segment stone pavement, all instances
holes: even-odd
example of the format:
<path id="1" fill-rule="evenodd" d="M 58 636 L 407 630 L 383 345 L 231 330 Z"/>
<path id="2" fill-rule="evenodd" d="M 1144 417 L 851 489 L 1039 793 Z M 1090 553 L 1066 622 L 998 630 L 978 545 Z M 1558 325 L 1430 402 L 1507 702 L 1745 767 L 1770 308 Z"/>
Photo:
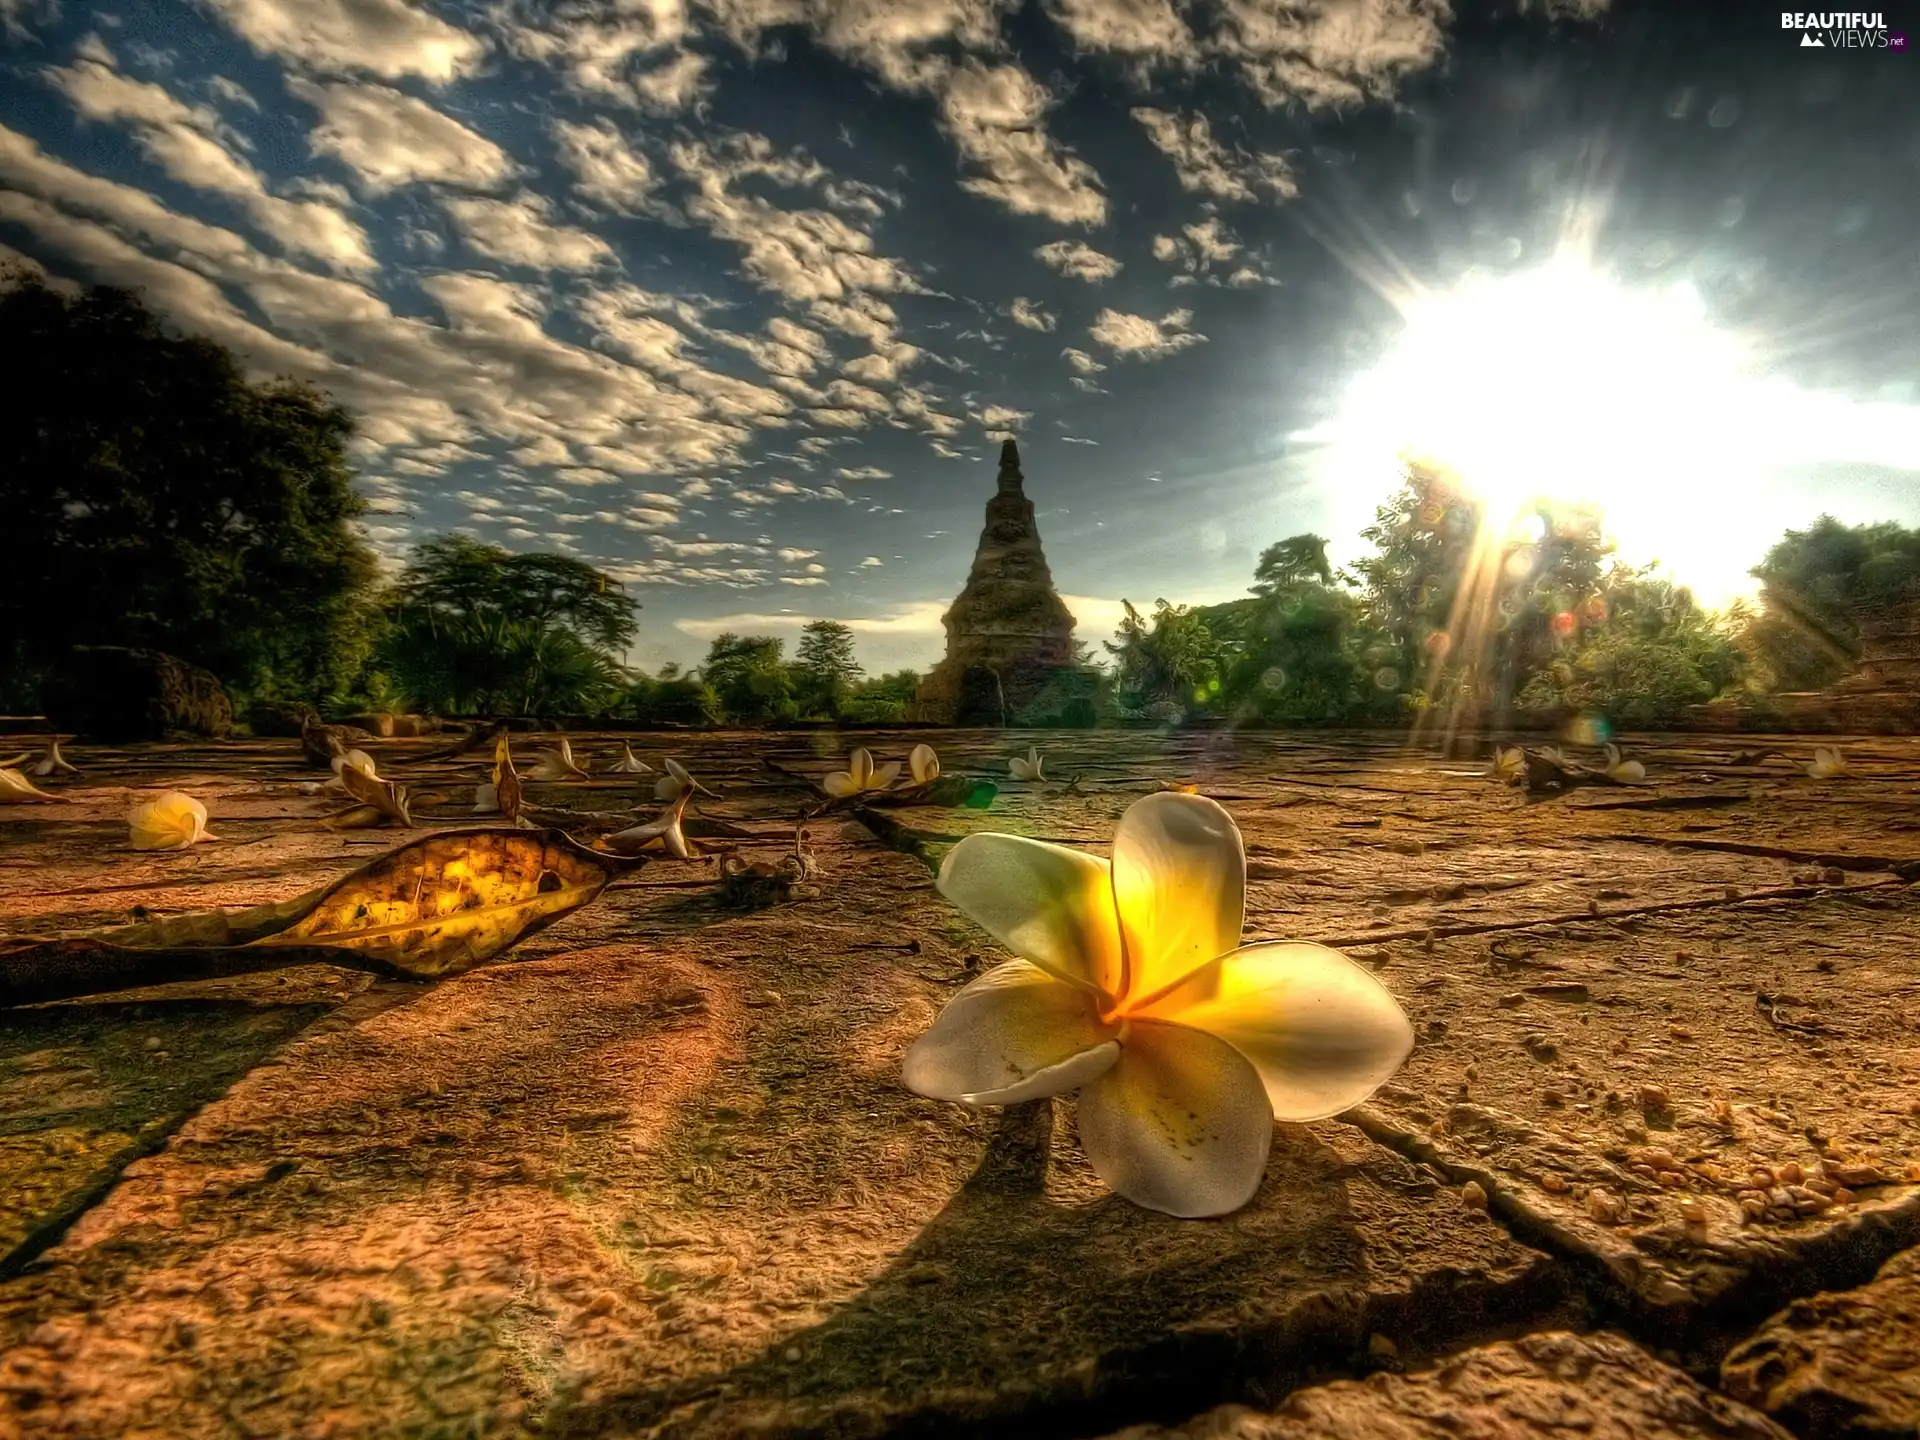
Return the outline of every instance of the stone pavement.
<path id="1" fill-rule="evenodd" d="M 929 738 L 947 770 L 1001 781 L 988 812 L 877 805 L 811 821 L 819 890 L 756 909 L 724 901 L 713 861 L 652 863 L 485 970 L 423 986 L 319 966 L 0 1014 L 0 1435 L 306 1436 L 1028 1434 L 1638 1436 L 1913 1435 L 1920 1400 L 1920 1320 L 1910 1255 L 1920 1226 L 1920 741 L 1850 741 L 1851 777 L 1815 783 L 1794 767 L 1812 742 L 1779 741 L 1789 756 L 1730 763 L 1767 742 L 1653 736 L 1636 746 L 1652 782 L 1531 804 L 1463 762 L 1410 751 L 1386 735 L 941 732 L 860 736 L 886 760 Z M 1266 1183 L 1250 1207 L 1221 1221 L 1175 1222 L 1110 1197 L 1081 1160 L 1068 1100 L 977 1113 L 911 1096 L 897 1083 L 900 1053 L 997 948 L 933 890 L 931 867 L 962 833 L 990 827 L 1103 850 L 1125 805 L 1166 783 L 1193 783 L 1235 814 L 1250 852 L 1248 936 L 1333 942 L 1373 968 L 1406 1006 L 1421 1038 L 1405 1070 L 1367 1106 L 1335 1121 L 1279 1128 Z M 87 773 L 54 804 L 0 808 L 0 936 L 282 898 L 337 876 L 402 836 L 321 828 L 294 740 L 70 753 Z M 844 764 L 844 738 L 799 733 L 632 736 L 650 763 L 672 753 L 716 790 L 695 824 L 747 859 L 780 860 L 816 776 Z M 186 787 L 208 800 L 220 842 L 161 856 L 125 850 L 128 786 Z M 486 764 L 432 739 L 375 744 L 382 771 L 416 784 L 423 823 L 452 823 Z M 627 776 L 528 788 L 538 804 L 611 811 L 639 798 Z M 1048 780 L 1008 783 L 1004 757 L 1040 743 Z M 573 736 L 598 769 L 619 741 Z"/>

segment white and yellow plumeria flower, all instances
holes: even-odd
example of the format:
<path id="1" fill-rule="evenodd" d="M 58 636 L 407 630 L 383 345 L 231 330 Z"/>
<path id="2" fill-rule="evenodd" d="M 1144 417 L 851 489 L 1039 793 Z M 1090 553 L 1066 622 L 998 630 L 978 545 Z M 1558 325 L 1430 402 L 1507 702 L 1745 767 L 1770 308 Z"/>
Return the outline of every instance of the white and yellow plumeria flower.
<path id="1" fill-rule="evenodd" d="M 1035 745 L 1030 745 L 1026 757 L 1013 757 L 1009 762 L 1009 772 L 1012 779 L 1024 781 L 1039 781 L 1043 779 L 1043 758 Z"/>
<path id="2" fill-rule="evenodd" d="M 1413 1029 L 1397 1002 L 1369 972 L 1333 949 L 1298 941 L 1241 945 L 1246 863 L 1240 833 L 1223 807 L 1201 796 L 1167 793 L 1140 799 L 1120 818 L 1109 861 L 1006 833 L 968 836 L 952 849 L 936 887 L 1017 956 L 961 990 L 903 1059 L 904 1083 L 918 1094 L 973 1105 L 1009 1104 L 1079 1090 L 1078 1129 L 1090 1164 L 1110 1188 L 1138 1205 L 1187 1218 L 1224 1214 L 1248 1202 L 1261 1183 L 1276 1120 L 1305 1121 L 1331 1117 L 1363 1101 L 1401 1066 L 1413 1044 Z"/>
<path id="3" fill-rule="evenodd" d="M 32 784 L 19 769 L 8 767 L 0 767 L 0 803 L 18 803 L 51 801 L 57 798 L 40 790 Z"/>
<path id="4" fill-rule="evenodd" d="M 915 786 L 926 786 L 938 779 L 941 772 L 937 755 L 932 747 L 924 743 L 915 745 L 908 756 L 908 770 Z"/>
<path id="5" fill-rule="evenodd" d="M 60 738 L 56 736 L 50 739 L 46 752 L 42 759 L 32 767 L 32 773 L 35 777 L 46 778 L 58 774 L 78 776 L 80 772 L 62 755 Z"/>
<path id="6" fill-rule="evenodd" d="M 1511 784 L 1523 778 L 1526 773 L 1525 752 L 1520 746 L 1497 747 L 1487 772 L 1488 776 L 1504 784 Z"/>
<path id="7" fill-rule="evenodd" d="M 1813 761 L 1807 765 L 1807 774 L 1813 779 L 1831 779 L 1847 774 L 1849 769 L 1847 760 L 1840 748 L 1831 746 L 1820 746 L 1815 749 Z"/>
<path id="8" fill-rule="evenodd" d="M 351 767 L 371 778 L 378 779 L 374 760 L 364 751 L 354 749 L 331 758 L 332 778 L 321 787 L 324 791 L 346 791 L 346 784 L 341 777 L 343 769 Z"/>
<path id="9" fill-rule="evenodd" d="M 1647 773 L 1644 764 L 1636 760 L 1623 760 L 1618 746 L 1609 742 L 1603 748 L 1605 759 L 1605 772 L 1613 781 L 1629 784 L 1636 784 L 1644 781 Z"/>
<path id="10" fill-rule="evenodd" d="M 674 858 L 685 860 L 694 858 L 683 829 L 684 812 L 693 792 L 689 789 L 683 791 L 653 821 L 617 832 L 606 838 L 609 848 L 625 853 L 641 850 L 657 839 Z"/>
<path id="11" fill-rule="evenodd" d="M 623 741 L 621 757 L 609 767 L 609 773 L 642 774 L 652 773 L 652 767 L 639 759 L 633 753 L 629 743 Z"/>
<path id="12" fill-rule="evenodd" d="M 197 799 L 181 792 L 169 791 L 136 806 L 129 816 L 131 848 L 141 851 L 155 851 L 187 848 L 200 841 L 217 838 L 207 830 L 208 813 L 204 804 Z"/>
<path id="13" fill-rule="evenodd" d="M 828 795 L 837 798 L 843 798 L 867 791 L 886 790 L 894 781 L 902 769 L 900 762 L 889 762 L 883 766 L 876 766 L 873 756 L 865 747 L 857 747 L 850 753 L 848 770 L 830 772 L 823 777 L 822 785 Z"/>
<path id="14" fill-rule="evenodd" d="M 703 785 L 683 766 L 674 758 L 666 758 L 663 763 L 666 773 L 655 783 L 654 798 L 663 803 L 677 799 L 681 794 L 696 792 L 712 796 L 712 792 Z"/>
<path id="15" fill-rule="evenodd" d="M 568 738 L 562 737 L 554 747 L 539 754 L 530 768 L 523 772 L 525 778 L 541 781 L 567 781 L 588 779 L 588 775 L 575 761 Z"/>

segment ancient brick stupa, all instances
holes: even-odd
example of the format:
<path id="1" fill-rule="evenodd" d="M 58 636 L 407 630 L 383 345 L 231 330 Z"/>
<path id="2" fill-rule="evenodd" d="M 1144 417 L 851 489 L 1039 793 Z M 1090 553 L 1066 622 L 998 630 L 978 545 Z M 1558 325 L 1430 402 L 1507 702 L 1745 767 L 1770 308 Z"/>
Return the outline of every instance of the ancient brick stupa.
<path id="1" fill-rule="evenodd" d="M 987 503 L 984 527 L 967 582 L 942 619 L 947 635 L 947 655 L 920 687 L 914 710 L 918 719 L 953 725 L 1000 725 L 1015 721 L 1055 676 L 1074 665 L 1072 634 L 1075 621 L 1056 592 L 1038 533 L 1033 504 L 1024 493 L 1017 446 L 1011 438 L 1003 445 L 996 493 Z"/>

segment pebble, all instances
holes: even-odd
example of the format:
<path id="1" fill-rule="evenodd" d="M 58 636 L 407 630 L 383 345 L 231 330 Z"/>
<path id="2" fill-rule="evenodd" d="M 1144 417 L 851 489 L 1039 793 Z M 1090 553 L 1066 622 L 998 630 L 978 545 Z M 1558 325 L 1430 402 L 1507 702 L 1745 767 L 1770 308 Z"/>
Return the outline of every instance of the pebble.
<path id="1" fill-rule="evenodd" d="M 1587 1194 L 1586 1204 L 1589 1215 L 1598 1223 L 1610 1225 L 1619 1223 L 1624 1217 L 1625 1205 L 1621 1199 L 1602 1187 L 1596 1187 Z"/>
<path id="2" fill-rule="evenodd" d="M 1488 1205 L 1488 1195 L 1483 1186 L 1476 1181 L 1467 1181 L 1460 1191 L 1461 1201 L 1467 1208 L 1475 1210 L 1485 1210 Z"/>

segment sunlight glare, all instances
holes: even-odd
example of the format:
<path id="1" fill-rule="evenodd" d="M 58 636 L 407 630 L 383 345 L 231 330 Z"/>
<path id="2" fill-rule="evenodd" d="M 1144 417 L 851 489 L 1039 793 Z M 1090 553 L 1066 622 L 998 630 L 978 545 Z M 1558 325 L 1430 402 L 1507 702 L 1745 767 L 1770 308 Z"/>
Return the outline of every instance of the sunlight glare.
<path id="1" fill-rule="evenodd" d="M 1305 437 L 1332 444 L 1326 461 L 1348 493 L 1379 494 L 1406 459 L 1429 460 L 1452 471 L 1489 502 L 1493 525 L 1535 497 L 1597 503 L 1626 558 L 1641 564 L 1656 558 L 1713 604 L 1751 588 L 1745 573 L 1765 548 L 1741 502 L 1754 482 L 1781 465 L 1849 461 L 1920 470 L 1920 429 L 1914 408 L 1806 392 L 1769 373 L 1759 346 L 1711 323 L 1702 299 L 1690 284 L 1628 289 L 1580 261 L 1566 258 L 1514 276 L 1473 276 L 1451 292 L 1426 294 L 1406 305 L 1406 328 L 1381 363 L 1352 381 L 1333 424 Z M 1759 523 L 1760 534 L 1815 518 L 1797 513 Z"/>

